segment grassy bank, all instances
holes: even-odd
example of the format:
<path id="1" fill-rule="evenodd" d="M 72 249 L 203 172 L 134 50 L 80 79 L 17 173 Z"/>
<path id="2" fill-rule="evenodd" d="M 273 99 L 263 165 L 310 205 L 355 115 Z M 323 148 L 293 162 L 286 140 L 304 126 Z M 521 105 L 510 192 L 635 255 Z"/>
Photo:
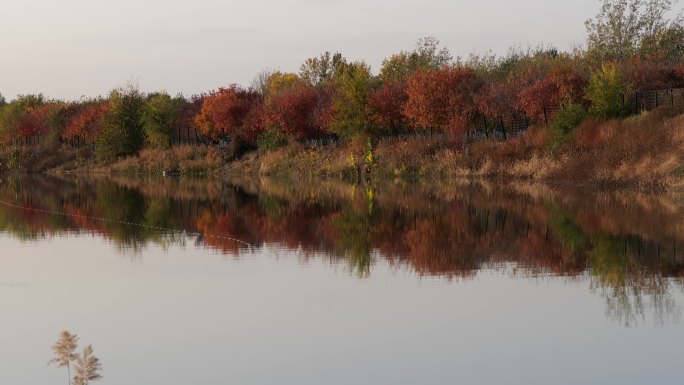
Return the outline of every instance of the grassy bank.
<path id="1" fill-rule="evenodd" d="M 270 152 L 250 151 L 234 161 L 222 148 L 202 146 L 180 146 L 165 150 L 144 149 L 136 156 L 126 157 L 110 163 L 98 162 L 89 149 L 74 150 L 67 147 L 5 149 L 0 160 L 4 171 L 65 173 L 69 172 L 111 174 L 160 174 L 167 170 L 186 175 L 262 175 L 298 181 L 322 177 L 355 180 L 404 178 L 409 179 L 475 177 L 499 178 L 557 182 L 653 186 L 684 186 L 684 115 L 662 109 L 625 119 L 600 122 L 588 119 L 568 134 L 559 137 L 552 126 L 536 126 L 519 136 L 505 141 L 485 140 L 472 143 L 449 142 L 440 137 L 425 137 L 382 139 L 371 145 L 363 138 L 312 148 L 296 141 Z"/>
<path id="2" fill-rule="evenodd" d="M 542 126 L 533 127 L 522 135 L 505 141 L 485 140 L 469 144 L 446 143 L 442 138 L 420 138 L 379 141 L 372 152 L 374 163 L 366 168 L 367 148 L 361 140 L 314 149 L 298 144 L 292 144 L 278 150 L 259 156 L 252 154 L 225 166 L 227 173 L 254 173 L 273 176 L 284 176 L 297 179 L 322 176 L 362 177 L 367 168 L 371 169 L 371 177 L 386 178 L 405 177 L 420 178 L 491 177 L 560 182 L 661 186 L 681 186 L 684 179 L 684 116 L 667 110 L 658 110 L 626 119 L 601 122 L 586 120 L 569 134 L 555 139 L 555 145 L 551 146 L 549 128 Z"/>

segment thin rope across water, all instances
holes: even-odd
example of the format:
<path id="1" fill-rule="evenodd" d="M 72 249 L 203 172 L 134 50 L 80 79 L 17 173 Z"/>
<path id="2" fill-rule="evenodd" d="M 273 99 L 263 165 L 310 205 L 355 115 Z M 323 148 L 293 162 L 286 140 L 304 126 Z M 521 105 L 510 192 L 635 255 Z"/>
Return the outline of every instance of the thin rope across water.
<path id="1" fill-rule="evenodd" d="M 243 245 L 255 250 L 259 248 L 248 242 L 235 238 L 225 236 L 208 234 L 197 232 L 188 232 L 185 230 L 180 230 L 126 221 L 116 220 L 102 217 L 98 217 L 85 215 L 73 214 L 65 212 L 33 208 L 25 206 L 18 205 L 0 200 L 0 204 L 8 207 L 45 214 L 62 216 L 83 219 L 120 224 L 136 227 L 167 232 L 187 236 L 194 236 L 199 237 L 220 239 L 232 241 Z"/>

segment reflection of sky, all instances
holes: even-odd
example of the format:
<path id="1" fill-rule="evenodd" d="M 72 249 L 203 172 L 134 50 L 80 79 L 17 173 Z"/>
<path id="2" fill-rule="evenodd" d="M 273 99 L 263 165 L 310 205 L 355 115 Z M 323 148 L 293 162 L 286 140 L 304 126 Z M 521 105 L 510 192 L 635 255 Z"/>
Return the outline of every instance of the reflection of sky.
<path id="1" fill-rule="evenodd" d="M 680 355 L 684 330 L 679 324 L 663 328 L 651 327 L 623 328 L 606 318 L 604 300 L 590 292 L 585 282 L 572 283 L 563 278 L 543 280 L 511 279 L 501 274 L 482 272 L 472 280 L 449 283 L 443 279 L 419 278 L 403 270 L 394 270 L 379 262 L 369 279 L 360 280 L 345 271 L 344 265 L 334 266 L 319 259 L 304 264 L 293 255 L 277 259 L 267 255 L 237 260 L 202 249 L 173 247 L 166 253 L 152 245 L 137 258 L 123 258 L 115 248 L 96 238 L 84 236 L 25 243 L 2 236 L 0 243 L 0 355 L 2 384 L 57 384 L 65 375 L 63 371 L 45 366 L 59 331 L 66 328 L 80 335 L 82 343 L 92 343 L 105 366 L 103 384 L 382 384 L 507 383 L 512 384 L 643 383 L 675 383 L 681 376 Z"/>
<path id="2" fill-rule="evenodd" d="M 0 92 L 10 99 L 21 93 L 44 92 L 51 97 L 77 99 L 82 95 L 97 96 L 132 78 L 138 79 L 143 90 L 162 90 L 189 94 L 209 90 L 235 82 L 248 85 L 257 73 L 267 67 L 278 67 L 285 71 L 295 71 L 305 59 L 327 50 L 339 50 L 352 60 L 366 59 L 376 71 L 382 59 L 401 50 L 410 49 L 418 38 L 429 35 L 437 36 L 457 55 L 466 56 L 473 51 L 482 52 L 491 49 L 503 54 L 509 46 L 543 43 L 553 43 L 565 49 L 584 40 L 584 20 L 595 14 L 600 4 L 595 0 L 558 1 L 540 0 L 486 0 L 477 2 L 465 0 L 253 0 L 249 1 L 227 0 L 120 0 L 116 1 L 90 0 L 3 0 L 0 15 L 0 68 L 3 75 Z"/>

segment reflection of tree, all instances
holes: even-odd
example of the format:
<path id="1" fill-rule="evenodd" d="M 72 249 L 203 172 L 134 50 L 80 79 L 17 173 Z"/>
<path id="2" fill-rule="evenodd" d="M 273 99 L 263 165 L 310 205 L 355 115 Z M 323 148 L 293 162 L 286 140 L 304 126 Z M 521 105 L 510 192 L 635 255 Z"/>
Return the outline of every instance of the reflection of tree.
<path id="1" fill-rule="evenodd" d="M 366 277 L 370 275 L 372 246 L 369 238 L 372 218 L 368 211 L 364 210 L 355 210 L 352 206 L 331 217 L 331 226 L 336 234 L 335 245 L 338 254 L 343 256 L 347 261 L 352 271 L 356 271 L 359 276 Z"/>
<path id="2" fill-rule="evenodd" d="M 657 322 L 664 323 L 668 316 L 676 314 L 677 309 L 670 292 L 670 279 L 662 275 L 663 268 L 657 258 L 641 258 L 632 247 L 636 243 L 641 243 L 641 239 L 634 237 L 621 239 L 600 234 L 591 237 L 592 248 L 588 255 L 588 259 L 592 277 L 591 286 L 593 290 L 597 290 L 606 298 L 607 306 L 607 314 L 610 318 L 620 322 L 627 326 L 633 325 L 644 319 L 646 307 L 652 310 Z"/>
<path id="3" fill-rule="evenodd" d="M 27 240 L 73 231 L 86 231 L 100 234 L 123 248 L 139 250 L 149 242 L 163 246 L 184 244 L 186 237 L 176 230 L 200 234 L 197 241 L 211 248 L 240 257 L 246 246 L 236 240 L 256 246 L 266 244 L 298 252 L 302 259 L 328 257 L 346 262 L 360 277 L 369 277 L 375 258 L 382 258 L 393 266 L 406 266 L 418 274 L 452 278 L 473 276 L 483 268 L 514 272 L 514 276 L 562 275 L 580 279 L 587 276 L 594 290 L 606 298 L 608 316 L 631 326 L 652 312 L 661 322 L 679 313 L 670 292 L 683 286 L 684 266 L 682 251 L 684 205 L 662 197 L 658 199 L 620 194 L 578 198 L 571 192 L 560 196 L 528 194 L 491 186 L 485 189 L 470 185 L 442 189 L 431 185 L 419 187 L 402 184 L 378 187 L 338 184 L 279 185 L 271 181 L 258 186 L 237 187 L 217 181 L 158 179 L 65 179 L 42 176 L 8 178 L 0 184 L 0 200 L 25 208 L 0 207 L 0 231 Z M 634 207 L 624 202 L 640 202 Z"/>

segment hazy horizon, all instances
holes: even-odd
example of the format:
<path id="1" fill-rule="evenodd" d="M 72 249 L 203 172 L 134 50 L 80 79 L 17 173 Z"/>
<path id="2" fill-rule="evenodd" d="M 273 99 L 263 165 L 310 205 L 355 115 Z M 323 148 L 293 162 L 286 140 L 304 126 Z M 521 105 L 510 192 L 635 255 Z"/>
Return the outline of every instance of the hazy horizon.
<path id="1" fill-rule="evenodd" d="M 392 2 L 376 0 L 290 0 L 275 2 L 259 0 L 248 2 L 206 0 L 197 2 L 148 0 L 115 2 L 71 0 L 56 3 L 38 0 L 8 0 L 0 18 L 0 33 L 7 37 L 0 42 L 0 48 L 5 54 L 0 57 L 0 93 L 10 100 L 19 94 L 42 93 L 50 98 L 72 100 L 85 96 L 105 95 L 110 89 L 133 80 L 145 91 L 163 90 L 189 95 L 236 83 L 248 86 L 256 74 L 267 68 L 296 72 L 305 59 L 327 51 L 339 51 L 350 60 L 365 60 L 376 73 L 383 59 L 402 50 L 410 50 L 421 36 L 435 36 L 456 56 L 466 57 L 472 53 L 494 52 L 502 55 L 511 47 L 550 44 L 564 50 L 583 43 L 585 32 L 583 21 L 597 13 L 599 0 L 580 0 L 573 2 L 533 0 L 510 1 L 486 0 L 475 3 L 463 0 L 400 0 Z"/>

